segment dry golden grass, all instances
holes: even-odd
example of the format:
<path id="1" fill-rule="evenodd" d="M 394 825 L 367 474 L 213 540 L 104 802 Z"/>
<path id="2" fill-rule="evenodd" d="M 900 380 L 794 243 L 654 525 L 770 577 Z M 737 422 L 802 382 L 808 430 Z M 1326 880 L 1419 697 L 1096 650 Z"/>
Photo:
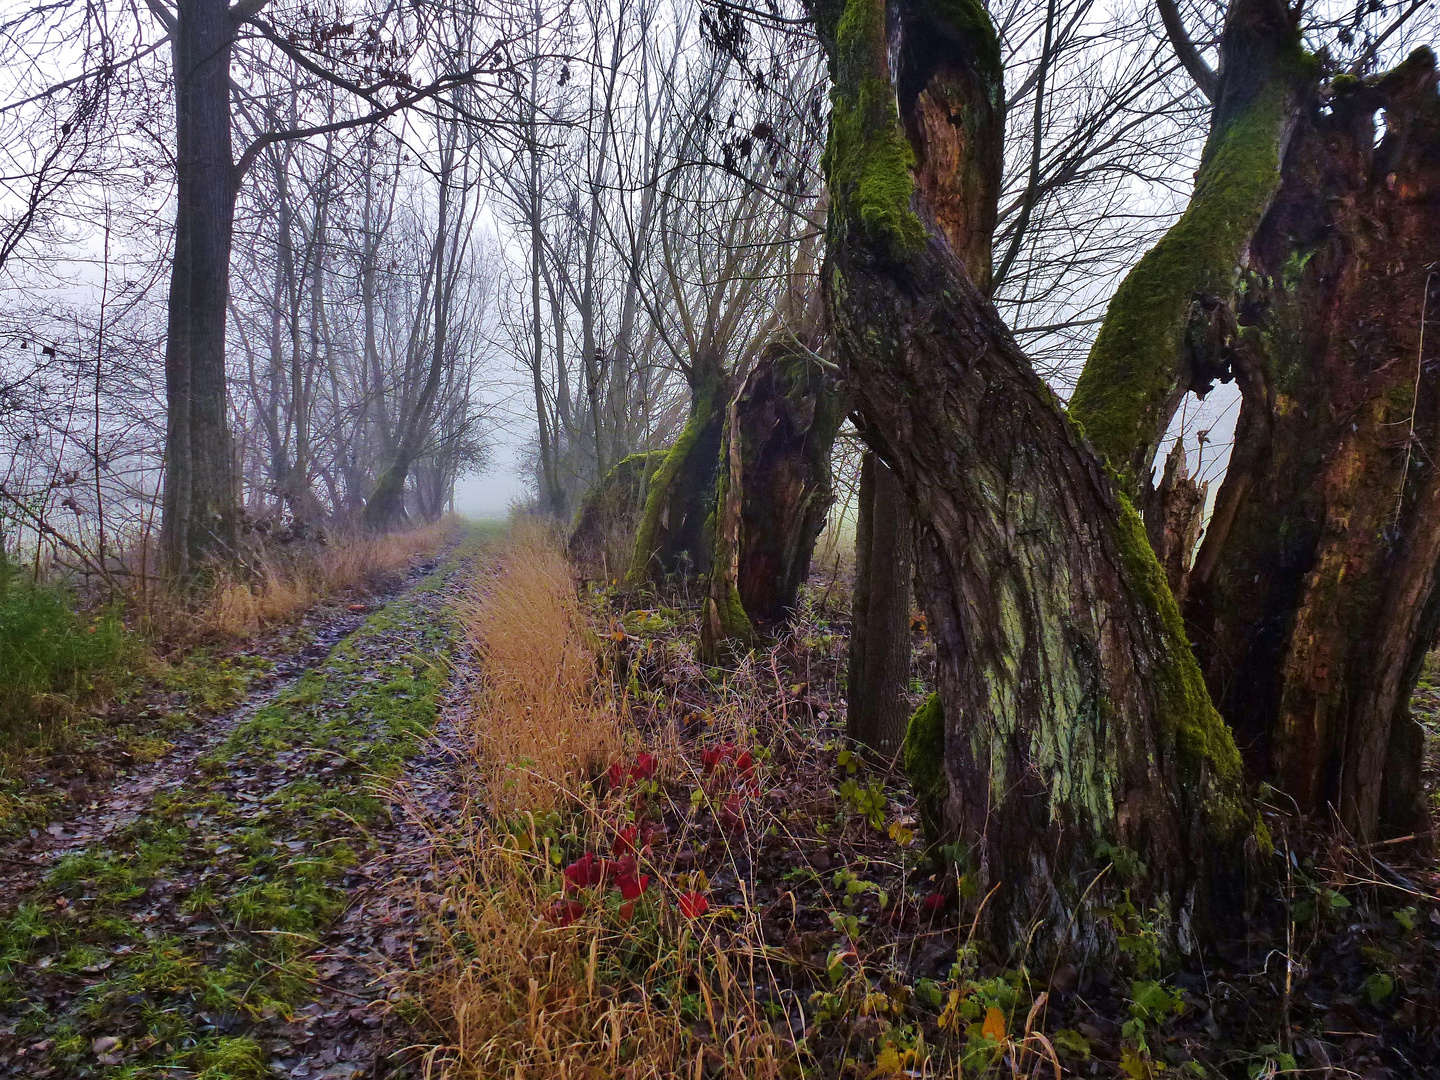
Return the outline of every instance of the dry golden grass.
<path id="1" fill-rule="evenodd" d="M 649 875 L 649 888 L 628 908 L 615 890 L 589 889 L 566 914 L 561 867 L 585 851 L 611 856 L 619 831 L 637 822 L 637 800 L 664 800 L 666 779 L 696 773 L 675 744 L 653 747 L 654 779 L 618 785 L 592 781 L 610 763 L 634 763 L 637 743 L 622 700 L 601 685 L 598 640 L 576 598 L 570 567 L 540 527 L 521 523 L 495 564 L 487 568 L 464 615 L 483 675 L 472 723 L 476 794 L 458 825 L 439 838 L 443 860 L 458 866 L 442 905 L 436 961 L 424 981 L 425 1002 L 450 1037 L 426 1055 L 427 1075 L 451 1078 L 696 1078 L 775 1078 L 796 1055 L 792 1039 L 778 1034 L 747 989 L 765 958 L 765 945 L 748 907 L 687 918 L 676 901 L 683 891 L 706 888 L 702 877 L 676 873 L 637 842 L 637 872 Z"/>
<path id="2" fill-rule="evenodd" d="M 595 685 L 596 658 L 594 636 L 576 598 L 569 563 L 537 522 L 518 521 L 504 551 L 493 567 L 476 581 L 461 618 L 483 677 L 477 713 L 475 757 L 497 813 L 552 810 L 619 751 L 621 736 L 614 712 Z"/>
<path id="3" fill-rule="evenodd" d="M 441 550 L 461 526 L 457 519 L 446 519 L 434 524 L 384 535 L 334 534 L 325 545 L 296 544 L 289 550 L 265 551 L 252 563 L 248 581 L 227 570 L 217 578 L 207 599 L 195 610 L 179 611 L 151 605 L 150 621 L 163 640 L 209 638 L 240 640 L 252 637 L 269 626 L 289 622 L 327 598 L 395 574 Z"/>

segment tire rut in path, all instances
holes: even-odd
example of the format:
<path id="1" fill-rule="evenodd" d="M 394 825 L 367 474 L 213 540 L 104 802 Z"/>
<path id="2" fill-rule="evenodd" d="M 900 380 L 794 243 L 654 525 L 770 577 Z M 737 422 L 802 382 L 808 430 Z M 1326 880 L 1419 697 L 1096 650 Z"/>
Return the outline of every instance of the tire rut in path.
<path id="1" fill-rule="evenodd" d="M 447 605 L 475 555 L 467 542 L 434 572 L 384 606 L 299 677 L 273 686 L 152 769 L 114 786 L 91 812 L 46 835 L 21 885 L 26 896 L 0 911 L 0 1076 L 166 1076 L 349 1078 L 404 1072 L 390 1054 L 404 1039 L 380 1006 L 406 970 L 420 931 L 426 877 L 434 873 L 422 828 L 396 807 L 406 801 L 424 815 L 443 815 L 453 797 L 453 715 L 464 693 L 446 661 L 455 637 Z M 403 773 L 407 796 L 391 794 Z"/>

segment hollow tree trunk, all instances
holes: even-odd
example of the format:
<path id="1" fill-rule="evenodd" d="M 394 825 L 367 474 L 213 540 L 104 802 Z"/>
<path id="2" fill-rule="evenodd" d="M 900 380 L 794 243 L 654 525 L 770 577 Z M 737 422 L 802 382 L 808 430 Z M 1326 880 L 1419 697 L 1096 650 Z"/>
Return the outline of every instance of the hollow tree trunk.
<path id="1" fill-rule="evenodd" d="M 767 348 L 728 409 L 720 454 L 713 564 L 701 624 L 701 649 L 712 658 L 721 640 L 750 638 L 754 623 L 773 624 L 787 617 L 809 572 L 812 553 L 833 501 L 830 458 L 843 413 L 842 395 L 833 376 L 813 359 L 786 343 L 778 342 Z"/>
<path id="2" fill-rule="evenodd" d="M 1162 912 L 1158 929 L 1168 944 L 1184 948 L 1215 911 L 1210 901 L 1241 865 L 1255 822 L 1240 793 L 1240 756 L 1207 695 L 1174 602 L 1139 520 L 1018 348 L 989 300 L 967 274 L 963 253 L 993 228 L 1001 145 L 1001 62 L 995 33 L 979 0 L 941 6 L 876 0 L 837 0 L 816 10 L 834 84 L 826 173 L 831 202 L 823 286 L 838 358 L 870 443 L 899 477 L 921 526 L 919 563 L 924 602 L 936 638 L 945 772 L 944 826 L 965 845 L 982 893 L 998 885 L 983 910 L 989 939 L 1000 947 L 1028 948 L 1031 962 L 1067 952 L 1079 962 L 1115 952 L 1114 930 L 1098 913 L 1128 890 L 1137 906 Z"/>
<path id="3" fill-rule="evenodd" d="M 717 357 L 700 356 L 692 370 L 690 414 L 685 425 L 651 482 L 626 578 L 630 587 L 661 579 L 668 574 L 705 575 L 711 568 L 716 476 L 727 404 L 731 396 L 731 385 Z"/>
<path id="4" fill-rule="evenodd" d="M 1421 732 L 1407 709 L 1423 656 L 1434 642 L 1440 603 L 1440 471 L 1434 463 L 1440 441 L 1440 334 L 1433 320 L 1440 294 L 1440 112 L 1434 56 L 1421 49 L 1396 71 L 1367 81 L 1336 80 L 1325 109 L 1307 108 L 1285 162 L 1285 181 L 1253 243 L 1234 365 L 1244 394 L 1232 460 L 1191 580 L 1190 618 L 1212 693 L 1259 765 L 1308 813 L 1334 808 L 1347 829 L 1362 840 L 1422 825 L 1419 779 Z M 1376 145 L 1373 116 L 1384 109 L 1385 135 Z"/>
<path id="5" fill-rule="evenodd" d="M 853 599 L 847 682 L 847 736 L 885 758 L 894 758 L 902 745 L 910 715 L 908 692 L 911 654 L 910 621 L 914 563 L 914 525 L 903 489 L 892 471 L 869 450 L 862 459 L 856 541 L 856 575 Z"/>
<path id="6" fill-rule="evenodd" d="M 236 28 L 225 0 L 186 0 L 177 6 L 172 42 L 176 102 L 177 198 L 174 257 L 170 288 L 165 362 L 167 403 L 166 466 L 161 535 L 162 573 L 173 582 L 189 580 L 212 559 L 234 551 L 239 510 L 227 412 L 225 352 L 229 265 L 236 191 L 230 128 L 230 56 Z"/>

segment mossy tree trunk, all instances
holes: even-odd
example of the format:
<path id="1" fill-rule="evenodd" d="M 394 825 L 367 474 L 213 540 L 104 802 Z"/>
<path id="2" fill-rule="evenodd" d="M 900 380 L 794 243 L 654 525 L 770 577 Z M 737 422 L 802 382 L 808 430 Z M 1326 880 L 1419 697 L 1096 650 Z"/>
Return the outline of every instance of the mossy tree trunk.
<path id="1" fill-rule="evenodd" d="M 713 564 L 702 623 L 702 648 L 712 657 L 721 640 L 749 638 L 756 624 L 774 624 L 785 618 L 794 607 L 800 587 L 808 577 L 813 549 L 834 499 L 830 458 L 844 411 L 843 398 L 834 375 L 804 350 L 784 341 L 768 346 L 729 407 L 723 436 L 716 496 Z"/>
<path id="2" fill-rule="evenodd" d="M 1307 108 L 1286 158 L 1284 182 L 1253 244 L 1233 363 L 1243 394 L 1232 460 L 1190 580 L 1189 619 L 1211 690 L 1257 766 L 1311 814 L 1335 810 L 1346 829 L 1363 840 L 1424 825 L 1420 786 L 1421 732 L 1407 708 L 1424 655 L 1434 643 L 1440 607 L 1440 474 L 1433 457 L 1440 440 L 1440 332 L 1433 320 L 1440 301 L 1440 102 L 1433 54 L 1421 49 L 1396 71 L 1370 80 L 1338 80 L 1327 92 L 1327 109 Z M 1385 135 L 1377 144 L 1373 117 L 1384 109 Z"/>
<path id="3" fill-rule="evenodd" d="M 690 371 L 691 404 L 688 420 L 651 481 L 626 577 L 631 588 L 675 574 L 694 576 L 709 574 L 712 560 L 716 481 L 726 410 L 732 395 L 731 381 L 717 356 L 701 355 Z"/>
<path id="4" fill-rule="evenodd" d="M 986 937 L 1001 948 L 1028 949 L 1031 964 L 1066 953 L 1078 962 L 1111 956 L 1119 946 L 1110 922 L 1100 915 L 1128 890 L 1138 908 L 1156 911 L 1165 942 L 1184 949 L 1215 912 L 1212 899 L 1232 883 L 1256 824 L 1240 793 L 1240 756 L 1206 692 L 1171 594 L 1138 517 L 1032 368 L 967 268 L 965 251 L 989 246 L 1000 173 L 1002 97 L 999 45 L 979 0 L 931 3 L 836 0 L 815 10 L 834 84 L 826 174 L 831 199 L 823 287 L 838 359 L 870 443 L 900 478 L 921 530 L 918 558 L 923 599 L 937 647 L 945 777 L 944 828 L 965 845 L 983 896 Z"/>
<path id="5" fill-rule="evenodd" d="M 903 742 L 910 713 L 908 692 L 911 654 L 910 621 L 914 563 L 914 525 L 905 494 L 893 472 L 869 450 L 862 459 L 856 539 L 856 574 L 853 598 L 847 681 L 847 736 L 887 760 L 896 756 Z"/>
<path id="6" fill-rule="evenodd" d="M 667 456 L 667 450 L 633 453 L 617 462 L 582 500 L 567 545 L 568 555 L 585 573 L 608 580 L 617 577 L 627 569 L 633 552 L 635 534 L 652 480 Z"/>
<path id="7" fill-rule="evenodd" d="M 1279 0 L 1236 0 L 1227 15 L 1211 130 L 1189 208 L 1164 239 L 1140 261 L 1116 293 L 1071 402 L 1071 413 L 1137 498 L 1185 613 L 1210 692 L 1259 773 L 1276 782 L 1308 815 L 1336 811 L 1345 828 L 1361 838 L 1411 831 L 1421 825 L 1419 728 L 1407 711 L 1410 695 L 1440 618 L 1436 579 L 1440 540 L 1430 509 L 1432 415 L 1437 387 L 1421 353 L 1421 315 L 1440 236 L 1439 177 L 1434 58 L 1423 50 L 1392 74 L 1363 81 L 1343 76 L 1321 92 L 1318 65 L 1300 49 L 1296 15 Z M 1157 448 L 1181 399 L 1190 389 L 1202 395 L 1216 379 L 1237 379 L 1243 400 L 1229 469 L 1192 573 L 1182 564 L 1193 493 L 1180 483 L 1152 491 L 1149 479 Z M 1386 136 L 1377 146 L 1373 117 L 1383 108 Z"/>
<path id="8" fill-rule="evenodd" d="M 1160 444 L 1181 400 L 1192 390 L 1203 398 L 1218 377 L 1228 380 L 1233 323 L 1224 319 L 1240 284 L 1240 270 L 1253 236 L 1281 183 L 1281 162 L 1305 101 L 1313 95 L 1317 65 L 1301 48 L 1297 14 L 1283 0 L 1233 0 L 1221 40 L 1221 76 L 1194 192 L 1182 217 L 1136 265 L 1116 291 L 1069 404 L 1070 415 L 1081 425 L 1095 450 L 1117 470 L 1126 489 L 1152 523 L 1162 512 L 1151 497 L 1150 473 Z"/>

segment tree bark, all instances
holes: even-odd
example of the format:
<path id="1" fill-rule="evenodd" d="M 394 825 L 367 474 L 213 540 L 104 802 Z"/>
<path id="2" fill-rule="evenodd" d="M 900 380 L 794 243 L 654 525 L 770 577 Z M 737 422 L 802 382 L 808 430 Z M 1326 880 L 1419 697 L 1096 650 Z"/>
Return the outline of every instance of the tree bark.
<path id="1" fill-rule="evenodd" d="M 671 573 L 694 576 L 709 574 L 712 562 L 716 481 L 726 410 L 733 390 L 718 357 L 701 354 L 690 376 L 691 401 L 689 419 L 652 480 L 640 523 L 627 576 L 627 584 L 634 588 L 648 581 L 658 582 Z"/>
<path id="2" fill-rule="evenodd" d="M 910 622 L 914 569 L 914 525 L 903 489 L 891 470 L 869 450 L 862 459 L 856 541 L 856 577 L 853 597 L 847 685 L 847 736 L 885 759 L 895 759 L 903 743 L 910 714 L 908 695 L 911 653 Z"/>
<path id="3" fill-rule="evenodd" d="M 230 58 L 236 27 L 225 0 L 183 0 L 177 6 L 172 42 L 176 104 L 177 210 L 165 356 L 167 404 L 166 467 L 162 514 L 161 556 L 163 576 L 177 583 L 191 579 L 212 560 L 234 552 L 239 509 L 227 407 L 225 356 L 230 254 L 236 193 L 230 123 Z"/>
<path id="4" fill-rule="evenodd" d="M 756 624 L 774 624 L 788 616 L 808 575 L 814 545 L 825 523 L 833 498 L 830 457 L 843 414 L 842 395 L 832 374 L 802 350 L 782 340 L 767 347 L 729 408 L 720 453 L 713 563 L 701 629 L 702 652 L 713 657 L 720 642 L 731 638 L 748 639 Z"/>
<path id="5" fill-rule="evenodd" d="M 1208 493 L 1208 483 L 1202 483 L 1189 476 L 1186 450 L 1182 440 L 1177 439 L 1166 461 L 1161 482 L 1148 501 L 1153 513 L 1147 516 L 1147 535 L 1177 602 L 1184 605 L 1192 559 L 1203 526 L 1203 514 Z"/>
<path id="6" fill-rule="evenodd" d="M 1407 709 L 1424 654 L 1434 645 L 1440 601 L 1440 473 L 1433 461 L 1440 438 L 1440 380 L 1434 319 L 1440 292 L 1440 102 L 1433 54 L 1421 49 L 1395 71 L 1369 80 L 1335 80 L 1324 108 L 1306 109 L 1285 162 L 1285 180 L 1252 245 L 1233 363 L 1244 395 L 1232 459 L 1191 579 L 1190 621 L 1212 692 L 1257 766 L 1311 814 L 1333 808 L 1345 828 L 1362 841 L 1424 826 L 1419 784 L 1421 732 Z M 1384 109 L 1385 136 L 1376 144 L 1373 117 Z"/>
<path id="7" fill-rule="evenodd" d="M 924 602 L 937 645 L 942 736 L 931 752 L 944 761 L 943 826 L 969 849 L 968 866 L 987 901 L 982 914 L 988 939 L 1001 948 L 1029 949 L 1030 963 L 1068 954 L 1078 962 L 1109 956 L 1118 948 L 1113 924 L 1100 914 L 1128 893 L 1139 908 L 1158 911 L 1161 940 L 1185 950 L 1218 910 L 1212 901 L 1232 887 L 1256 822 L 1241 793 L 1241 763 L 1228 731 L 1209 701 L 1169 590 L 1137 516 L 1013 341 L 985 293 L 971 280 L 963 252 L 988 246 L 998 188 L 1003 96 L 999 44 L 979 0 L 941 6 L 876 0 L 837 0 L 816 10 L 834 84 L 826 174 L 831 201 L 823 287 L 838 358 L 870 443 L 900 479 L 922 530 L 918 556 Z"/>
<path id="8" fill-rule="evenodd" d="M 1152 523 L 1155 519 L 1150 476 L 1158 447 L 1181 400 L 1192 390 L 1203 399 L 1216 378 L 1228 378 L 1229 324 L 1217 316 L 1233 299 L 1248 246 L 1280 184 L 1282 158 L 1304 103 L 1313 92 L 1317 64 L 1300 46 L 1297 9 L 1292 12 L 1283 0 L 1233 0 L 1221 39 L 1222 74 L 1194 192 L 1185 212 L 1159 243 L 1141 259 L 1116 291 L 1069 404 L 1070 414 L 1083 428 L 1094 449 L 1118 471 L 1125 488 Z"/>

